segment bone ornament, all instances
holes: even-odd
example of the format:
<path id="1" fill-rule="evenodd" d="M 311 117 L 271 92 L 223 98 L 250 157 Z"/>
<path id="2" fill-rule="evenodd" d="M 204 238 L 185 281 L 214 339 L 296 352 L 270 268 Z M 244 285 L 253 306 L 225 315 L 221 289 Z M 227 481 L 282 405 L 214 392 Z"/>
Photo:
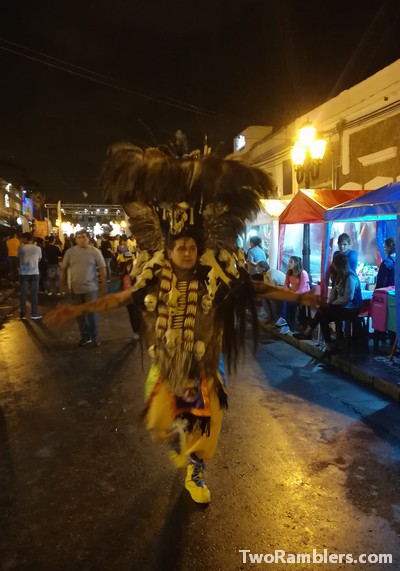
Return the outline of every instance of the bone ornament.
<path id="1" fill-rule="evenodd" d="M 194 356 L 196 361 L 200 361 L 204 356 L 205 352 L 205 343 L 202 341 L 197 341 L 194 345 L 193 352 L 194 350 Z"/>
<path id="2" fill-rule="evenodd" d="M 180 340 L 180 330 L 168 329 L 165 333 L 164 337 L 165 343 L 165 347 L 169 354 L 172 356 L 175 352 Z"/>
<path id="3" fill-rule="evenodd" d="M 216 273 L 214 269 L 211 269 L 207 276 L 206 285 L 207 289 L 207 293 L 210 299 L 214 300 L 219 284 L 217 284 L 217 278 Z"/>
<path id="4" fill-rule="evenodd" d="M 154 345 L 150 345 L 147 351 L 150 358 L 154 361 L 156 356 L 156 346 Z"/>
<path id="5" fill-rule="evenodd" d="M 223 248 L 220 252 L 218 257 L 220 261 L 226 264 L 225 269 L 226 273 L 236 278 L 238 278 L 240 274 L 239 273 L 236 266 L 236 260 L 234 254 L 232 254 Z"/>
<path id="6" fill-rule="evenodd" d="M 156 308 L 157 304 L 157 297 L 153 294 L 147 294 L 144 299 L 144 304 L 147 312 L 153 312 Z"/>
<path id="7" fill-rule="evenodd" d="M 149 268 L 145 270 L 139 275 L 132 288 L 132 291 L 136 291 L 144 287 L 145 287 L 147 281 L 149 281 L 153 278 L 153 274 L 152 270 Z"/>

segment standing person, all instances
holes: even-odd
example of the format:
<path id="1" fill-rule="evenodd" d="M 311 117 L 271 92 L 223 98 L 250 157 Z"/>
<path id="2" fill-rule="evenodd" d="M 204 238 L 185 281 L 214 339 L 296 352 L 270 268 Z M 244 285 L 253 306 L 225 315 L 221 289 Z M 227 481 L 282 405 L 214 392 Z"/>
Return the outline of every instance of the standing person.
<path id="1" fill-rule="evenodd" d="M 253 236 L 250 240 L 250 247 L 248 251 L 246 260 L 247 264 L 247 270 L 250 276 L 261 275 L 257 266 L 258 262 L 267 262 L 267 257 L 265 251 L 260 247 L 261 243 L 261 239 L 257 236 Z M 261 281 L 262 281 L 262 276 L 260 277 Z"/>
<path id="2" fill-rule="evenodd" d="M 291 256 L 288 265 L 288 269 L 283 287 L 297 294 L 301 294 L 310 291 L 309 278 L 308 273 L 303 269 L 301 256 Z M 294 329 L 296 324 L 296 315 L 298 304 L 284 301 L 282 305 L 281 314 L 275 325 L 280 328 L 280 334 L 287 334 L 291 332 L 291 328 Z"/>
<path id="3" fill-rule="evenodd" d="M 105 261 L 106 267 L 107 282 L 111 282 L 111 263 L 114 258 L 114 254 L 113 247 L 109 239 L 109 235 L 103 234 L 101 238 L 101 243 L 100 250 L 102 254 Z"/>
<path id="4" fill-rule="evenodd" d="M 97 299 L 100 290 L 100 294 L 104 296 L 107 292 L 106 283 L 106 265 L 103 257 L 100 251 L 89 244 L 90 240 L 89 236 L 86 230 L 80 230 L 75 234 L 76 245 L 66 251 L 61 266 L 60 283 L 60 287 L 62 294 L 64 292 L 66 280 L 66 273 L 68 269 L 70 270 L 71 288 L 71 299 L 74 304 L 79 304 Z M 78 316 L 78 323 L 81 336 L 79 346 L 84 346 L 94 343 L 95 347 L 101 344 L 98 335 L 98 316 L 94 313 L 86 315 Z M 97 270 L 99 274 L 99 281 L 97 275 Z"/>
<path id="5" fill-rule="evenodd" d="M 45 240 L 40 237 L 36 237 L 36 245 L 40 247 L 42 253 L 40 262 L 39 263 L 39 291 L 42 293 L 47 293 L 47 260 L 45 250 Z"/>
<path id="6" fill-rule="evenodd" d="M 43 318 L 38 312 L 38 298 L 39 276 L 39 265 L 42 255 L 42 251 L 40 247 L 34 244 L 34 240 L 32 234 L 28 232 L 22 234 L 22 244 L 18 250 L 17 254 L 19 259 L 20 268 L 19 269 L 19 277 L 21 290 L 20 297 L 20 318 L 26 320 L 26 302 L 28 290 L 30 288 L 31 318 L 35 320 Z"/>
<path id="7" fill-rule="evenodd" d="M 299 339 L 312 339 L 313 330 L 321 323 L 321 330 L 326 346 L 326 353 L 329 354 L 336 350 L 336 343 L 332 343 L 329 324 L 334 321 L 341 321 L 358 316 L 362 302 L 362 297 L 360 281 L 356 273 L 351 269 L 348 256 L 342 254 L 338 254 L 333 261 L 336 278 L 335 285 L 333 286 L 329 296 L 328 304 L 322 304 L 317 311 L 310 324 L 305 330 L 303 334 L 295 335 Z"/>
<path id="8" fill-rule="evenodd" d="M 396 250 L 395 242 L 394 238 L 387 238 L 384 242 L 384 250 L 386 257 L 381 263 L 378 272 L 376 282 L 376 289 L 389 287 L 395 285 L 395 272 Z"/>
<path id="9" fill-rule="evenodd" d="M 8 259 L 10 278 L 12 282 L 17 282 L 18 278 L 18 268 L 19 264 L 18 257 L 18 250 L 21 244 L 17 237 L 16 232 L 12 232 L 10 236 L 6 241 L 7 252 L 8 254 Z"/>
<path id="10" fill-rule="evenodd" d="M 60 295 L 59 280 L 59 275 L 60 271 L 59 264 L 62 258 L 61 252 L 59 248 L 55 243 L 55 236 L 50 236 L 44 248 L 45 254 L 47 261 L 46 288 L 48 295 L 53 295 L 53 282 L 54 284 L 54 294 Z"/>
<path id="11" fill-rule="evenodd" d="M 251 308 L 255 335 L 257 324 L 252 284 L 244 267 L 244 259 L 236 243 L 236 236 L 244 230 L 245 222 L 259 210 L 261 198 L 269 195 L 274 185 L 266 173 L 225 160 L 189 158 L 182 161 L 169 157 L 157 149 L 143 150 L 128 143 L 119 143 L 109 149 L 103 175 L 106 198 L 116 204 L 123 202 L 125 210 L 129 215 L 130 228 L 137 241 L 139 254 L 134 268 L 132 288 L 77 307 L 63 306 L 47 314 L 47 324 L 59 324 L 73 317 L 94 311 L 105 311 L 133 301 L 139 311 L 144 341 L 153 362 L 145 386 L 147 428 L 154 439 L 169 445 L 169 458 L 175 467 L 186 467 L 185 486 L 194 501 L 203 504 L 210 502 L 210 491 L 204 480 L 205 465 L 215 454 L 222 418 L 222 410 L 227 404 L 225 381 L 221 365 L 221 351 L 228 366 L 235 365 L 240 349 L 244 347 L 247 309 Z M 253 283 L 262 286 L 262 294 L 279 295 L 278 299 L 301 299 L 299 295 L 258 282 Z M 215 177 L 216 167 L 221 175 Z"/>

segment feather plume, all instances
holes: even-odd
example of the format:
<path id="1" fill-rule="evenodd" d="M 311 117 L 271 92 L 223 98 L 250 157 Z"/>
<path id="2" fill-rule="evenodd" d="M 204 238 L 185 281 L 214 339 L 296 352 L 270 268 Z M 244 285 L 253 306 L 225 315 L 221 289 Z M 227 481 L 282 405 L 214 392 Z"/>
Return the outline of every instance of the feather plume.
<path id="1" fill-rule="evenodd" d="M 162 215 L 161 203 L 172 211 L 181 203 L 186 203 L 190 209 L 190 222 L 196 227 L 202 228 L 207 248 L 214 250 L 222 248 L 232 253 L 235 249 L 236 236 L 244 230 L 246 220 L 254 218 L 260 209 L 260 198 L 274 198 L 274 184 L 270 175 L 258 169 L 241 164 L 233 160 L 218 159 L 214 157 L 199 157 L 186 156 L 180 160 L 156 148 L 142 149 L 127 142 L 115 143 L 108 151 L 101 176 L 106 201 L 122 204 L 130 218 L 131 231 L 136 238 L 140 249 L 144 248 L 153 253 L 163 244 Z"/>
<path id="2" fill-rule="evenodd" d="M 142 251 L 147 251 L 152 254 L 157 251 L 164 249 L 165 241 L 159 218 L 153 208 L 144 204 L 136 202 L 131 202 L 124 205 L 124 209 L 129 217 L 129 224 L 131 231 L 137 242 L 138 247 Z"/>
<path id="3" fill-rule="evenodd" d="M 212 157 L 198 158 L 194 157 L 174 158 L 155 148 L 149 148 L 144 151 L 138 147 L 126 142 L 121 142 L 111 146 L 107 152 L 106 160 L 100 177 L 106 200 L 123 204 L 128 201 L 138 201 L 150 204 L 161 201 L 180 202 L 185 201 L 193 205 L 202 198 L 205 204 L 219 202 L 237 207 L 238 211 L 247 210 L 242 214 L 246 218 L 251 213 L 256 200 L 274 197 L 273 181 L 270 175 L 256 168 L 247 166 L 232 160 L 219 159 Z"/>

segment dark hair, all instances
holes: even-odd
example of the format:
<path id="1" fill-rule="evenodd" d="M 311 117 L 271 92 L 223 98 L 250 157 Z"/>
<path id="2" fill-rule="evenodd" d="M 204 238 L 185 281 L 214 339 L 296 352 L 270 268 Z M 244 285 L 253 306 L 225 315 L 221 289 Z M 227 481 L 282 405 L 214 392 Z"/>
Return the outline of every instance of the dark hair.
<path id="1" fill-rule="evenodd" d="M 260 246 L 262 242 L 261 239 L 257 236 L 252 236 L 250 239 L 250 244 L 252 243 L 256 245 L 254 246 Z"/>
<path id="2" fill-rule="evenodd" d="M 53 236 L 49 236 L 48 238 L 48 242 L 49 244 L 53 244 L 55 241 L 55 237 Z"/>
<path id="3" fill-rule="evenodd" d="M 334 266 L 337 273 L 337 276 L 335 280 L 336 283 L 342 281 L 346 278 L 350 271 L 350 266 L 348 256 L 340 253 L 334 256 L 333 262 L 332 262 Z"/>
<path id="4" fill-rule="evenodd" d="M 347 243 L 351 244 L 351 240 L 349 235 L 346 233 L 342 233 L 338 238 L 338 244 L 345 242 L 349 242 Z"/>
<path id="5" fill-rule="evenodd" d="M 396 251 L 395 239 L 392 237 L 388 237 L 390 238 L 385 239 L 384 244 L 391 252 L 392 253 Z"/>
<path id="6" fill-rule="evenodd" d="M 294 262 L 294 268 L 292 269 L 288 269 L 287 275 L 300 275 L 303 269 L 302 262 L 302 258 L 298 256 L 291 256 L 289 260 L 289 262 L 291 258 Z"/>
<path id="7" fill-rule="evenodd" d="M 204 247 L 202 237 L 199 231 L 191 228 L 187 228 L 180 233 L 175 235 L 170 233 L 168 234 L 166 242 L 166 249 L 171 251 L 175 247 L 176 241 L 180 239 L 193 239 L 196 243 L 198 250 L 198 254 L 203 251 Z"/>
<path id="8" fill-rule="evenodd" d="M 33 237 L 32 233 L 28 232 L 24 232 L 23 234 L 22 232 L 21 238 L 28 241 L 33 241 Z"/>
<path id="9" fill-rule="evenodd" d="M 90 237 L 87 231 L 88 230 L 82 229 L 80 230 L 75 233 L 75 237 L 77 237 L 77 236 L 85 234 L 86 236 Z"/>
<path id="10" fill-rule="evenodd" d="M 270 267 L 267 261 L 261 261 L 257 263 L 257 267 L 264 271 L 268 271 L 270 268 Z"/>

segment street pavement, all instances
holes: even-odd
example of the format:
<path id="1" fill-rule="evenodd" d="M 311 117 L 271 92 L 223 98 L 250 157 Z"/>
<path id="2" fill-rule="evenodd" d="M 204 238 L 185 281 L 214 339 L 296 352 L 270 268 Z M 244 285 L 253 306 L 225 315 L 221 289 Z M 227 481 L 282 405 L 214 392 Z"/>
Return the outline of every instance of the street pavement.
<path id="1" fill-rule="evenodd" d="M 0 569 L 6 571 L 147 571 L 226 571 L 258 568 L 307 570 L 354 569 L 381 571 L 400 567 L 400 455 L 399 404 L 366 386 L 356 383 L 327 364 L 264 332 L 257 354 L 251 354 L 251 344 L 235 375 L 229 378 L 230 410 L 226 413 L 216 457 L 207 469 L 207 480 L 212 492 L 212 502 L 208 509 L 194 504 L 183 487 L 184 473 L 170 467 L 164 447 L 151 442 L 142 425 L 144 371 L 148 363 L 139 344 L 134 344 L 125 308 L 101 316 L 101 347 L 78 348 L 79 336 L 75 322 L 50 331 L 41 322 L 19 321 L 11 303 L 0 336 Z M 249 550 L 253 554 L 273 553 L 275 549 L 301 554 L 313 551 L 349 554 L 393 554 L 393 564 L 313 564 L 251 563 L 240 550 Z M 40 298 L 43 312 L 57 302 L 51 298 Z"/>

